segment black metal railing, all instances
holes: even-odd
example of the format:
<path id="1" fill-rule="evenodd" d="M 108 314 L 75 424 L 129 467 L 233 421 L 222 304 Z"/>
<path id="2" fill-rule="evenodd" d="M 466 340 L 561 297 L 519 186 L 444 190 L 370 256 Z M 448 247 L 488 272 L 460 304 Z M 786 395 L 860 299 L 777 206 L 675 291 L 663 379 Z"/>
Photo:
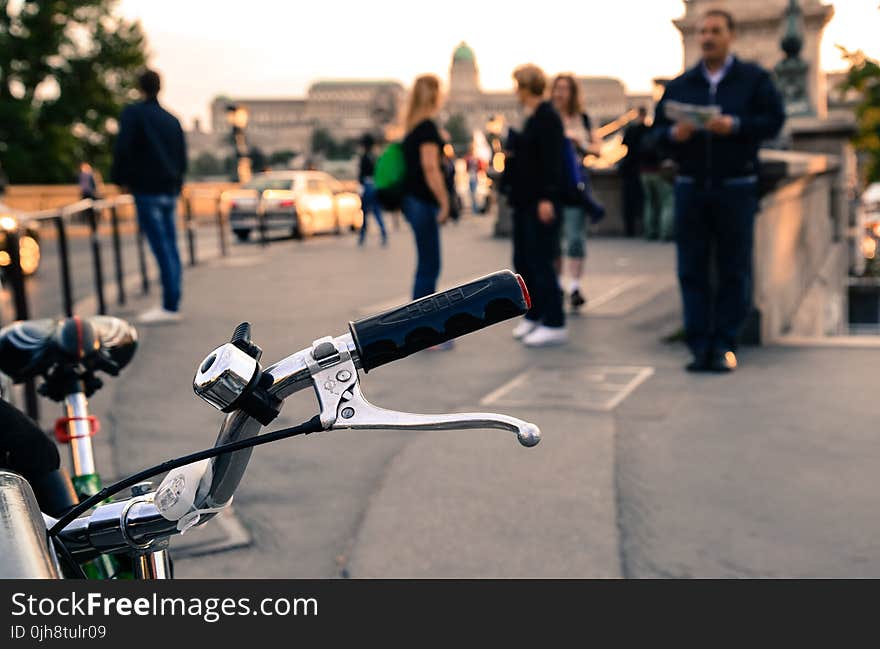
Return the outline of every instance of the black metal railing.
<path id="1" fill-rule="evenodd" d="M 68 317 L 73 316 L 76 308 L 69 241 L 69 229 L 74 219 L 83 220 L 87 226 L 91 262 L 92 292 L 95 298 L 97 313 L 103 315 L 108 313 L 107 283 L 101 226 L 109 222 L 112 247 L 113 274 L 117 305 L 124 306 L 127 301 L 125 263 L 120 207 L 134 203 L 131 196 L 123 195 L 113 199 L 103 200 L 84 199 L 68 206 L 32 213 L 15 212 L 10 216 L 17 217 L 4 222 L 6 245 L 9 262 L 5 269 L 15 320 L 29 319 L 32 312 L 27 280 L 22 269 L 20 253 L 20 240 L 28 225 L 51 225 L 55 230 L 59 268 L 61 313 Z M 198 194 L 194 191 L 183 194 L 183 226 L 189 266 L 198 265 L 197 227 L 193 203 L 195 197 L 208 198 L 216 204 L 216 221 L 219 238 L 219 254 L 225 257 L 228 253 L 227 234 L 220 195 L 216 192 Z M 135 234 L 141 290 L 144 295 L 150 292 L 150 280 L 143 232 L 138 225 Z M 24 385 L 25 411 L 36 420 L 39 414 L 35 385 L 31 382 Z"/>

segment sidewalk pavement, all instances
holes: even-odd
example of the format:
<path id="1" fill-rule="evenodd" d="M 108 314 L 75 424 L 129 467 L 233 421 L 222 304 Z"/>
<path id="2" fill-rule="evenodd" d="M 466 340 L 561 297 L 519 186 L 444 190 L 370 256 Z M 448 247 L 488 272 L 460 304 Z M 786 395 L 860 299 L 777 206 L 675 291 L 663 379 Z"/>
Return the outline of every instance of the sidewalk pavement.
<path id="1" fill-rule="evenodd" d="M 542 428 L 544 439 L 535 449 L 520 448 L 513 435 L 499 431 L 418 432 L 370 431 L 322 433 L 256 449 L 235 499 L 234 514 L 251 539 L 247 547 L 200 558 L 179 557 L 175 566 L 180 577 L 362 577 L 877 576 L 880 572 L 879 524 L 873 491 L 880 453 L 874 430 L 875 399 L 869 387 L 876 353 L 855 349 L 750 348 L 741 353 L 741 369 L 731 376 L 695 376 L 684 373 L 685 348 L 661 342 L 680 322 L 671 245 L 604 238 L 590 242 L 584 315 L 570 318 L 571 344 L 561 349 L 529 350 L 510 339 L 513 321 L 464 337 L 451 352 L 422 353 L 361 377 L 366 397 L 381 407 L 419 412 L 498 411 L 533 421 Z M 250 320 L 266 366 L 323 336 L 343 333 L 349 320 L 408 299 L 414 262 L 412 237 L 405 227 L 391 233 L 388 249 L 373 240 L 361 250 L 351 236 L 280 242 L 262 251 L 257 245 L 235 246 L 233 257 L 206 263 L 185 273 L 184 324 L 141 329 L 142 345 L 130 367 L 92 400 L 95 411 L 104 417 L 103 459 L 121 476 L 163 460 L 212 445 L 222 416 L 192 395 L 191 381 L 196 367 L 210 350 L 227 340 L 238 321 Z M 443 230 L 443 288 L 511 265 L 509 242 L 491 239 L 488 219 L 469 219 Z M 298 423 L 316 413 L 314 394 L 302 393 L 290 399 L 271 430 Z"/>

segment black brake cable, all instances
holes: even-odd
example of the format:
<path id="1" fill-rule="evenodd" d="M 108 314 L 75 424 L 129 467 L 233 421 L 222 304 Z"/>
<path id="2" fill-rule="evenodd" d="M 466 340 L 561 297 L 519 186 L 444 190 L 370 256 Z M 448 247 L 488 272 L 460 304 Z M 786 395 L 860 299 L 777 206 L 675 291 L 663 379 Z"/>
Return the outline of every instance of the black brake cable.
<path id="1" fill-rule="evenodd" d="M 179 458 L 172 459 L 116 482 L 84 500 L 59 518 L 48 532 L 50 537 L 55 537 L 71 522 L 82 514 L 103 501 L 121 491 L 147 479 L 174 469 L 202 460 L 303 434 L 307 434 L 324 431 L 318 414 L 302 424 L 214 447 Z"/>
<path id="2" fill-rule="evenodd" d="M 76 579 L 88 579 L 88 578 L 79 563 L 75 560 L 70 552 L 59 537 L 50 537 L 56 550 L 61 556 L 63 558 Z"/>

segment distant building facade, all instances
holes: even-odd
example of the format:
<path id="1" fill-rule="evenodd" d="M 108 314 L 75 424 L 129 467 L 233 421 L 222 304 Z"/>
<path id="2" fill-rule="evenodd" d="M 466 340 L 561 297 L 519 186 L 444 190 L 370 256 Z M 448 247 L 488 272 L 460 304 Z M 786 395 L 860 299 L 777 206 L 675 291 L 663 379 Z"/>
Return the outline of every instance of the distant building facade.
<path id="1" fill-rule="evenodd" d="M 243 98 L 217 97 L 211 104 L 211 132 L 207 133 L 196 127 L 188 134 L 191 158 L 205 152 L 220 156 L 228 155 L 230 127 L 227 122 L 227 109 L 231 106 L 243 107 L 248 111 L 247 139 L 250 146 L 258 147 L 266 154 L 288 150 L 300 153 L 309 151 L 313 132 L 320 128 L 327 129 L 336 140 L 357 139 L 366 131 L 381 135 L 396 119 L 403 107 L 406 91 L 402 83 L 392 80 L 321 80 L 311 85 L 305 98 Z M 468 129 L 483 130 L 491 119 L 502 116 L 507 124 L 520 124 L 522 113 L 512 89 L 507 91 L 487 92 L 482 89 L 475 53 L 466 43 L 462 42 L 455 49 L 450 67 L 447 95 L 441 118 L 442 123 L 457 114 L 463 118 Z M 621 81 L 610 77 L 579 77 L 588 112 L 597 124 L 614 120 L 633 106 Z"/>
<path id="2" fill-rule="evenodd" d="M 218 97 L 211 105 L 212 130 L 217 134 L 229 131 L 227 123 L 227 108 L 231 105 L 242 107 L 248 111 L 247 135 L 248 143 L 268 153 L 289 150 L 302 153 L 309 149 L 313 132 L 319 128 L 326 128 L 337 140 L 354 139 L 368 131 L 381 131 L 395 116 L 404 94 L 403 86 L 396 81 L 344 80 L 332 80 L 313 83 L 305 99 L 294 98 L 288 99 L 238 98 Z"/>
<path id="3" fill-rule="evenodd" d="M 513 91 L 486 92 L 481 89 L 479 71 L 474 51 L 463 41 L 454 51 L 450 67 L 448 93 L 442 117 L 446 118 L 461 114 L 470 129 L 483 129 L 493 117 L 503 116 L 507 124 L 518 124 L 522 119 L 522 113 Z M 628 110 L 630 103 L 623 83 L 618 79 L 610 77 L 578 77 L 587 111 L 596 123 L 600 124 L 614 120 Z"/>

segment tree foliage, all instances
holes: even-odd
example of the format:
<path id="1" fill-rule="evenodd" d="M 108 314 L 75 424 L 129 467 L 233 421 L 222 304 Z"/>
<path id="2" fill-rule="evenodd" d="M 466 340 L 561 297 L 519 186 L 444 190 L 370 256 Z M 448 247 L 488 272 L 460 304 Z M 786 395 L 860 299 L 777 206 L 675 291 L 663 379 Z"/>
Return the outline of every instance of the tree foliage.
<path id="1" fill-rule="evenodd" d="M 849 72 L 841 90 L 856 90 L 860 97 L 856 112 L 858 123 L 858 132 L 854 140 L 855 146 L 867 157 L 866 174 L 868 182 L 880 182 L 880 63 L 869 58 L 862 51 L 850 52 L 841 48 L 850 66 Z"/>
<path id="2" fill-rule="evenodd" d="M 209 176 L 219 176 L 225 174 L 227 166 L 225 160 L 220 158 L 209 152 L 202 152 L 191 162 L 189 172 L 195 178 L 199 178 Z"/>
<path id="3" fill-rule="evenodd" d="M 136 98 L 136 76 L 146 62 L 145 38 L 139 23 L 128 21 L 116 15 L 117 0 L 0 0 L 0 160 L 12 183 L 53 183 L 72 182 L 79 161 L 88 161 L 107 175 L 111 160 L 113 139 L 119 114 L 124 104 Z"/>
<path id="4" fill-rule="evenodd" d="M 335 160 L 342 160 L 349 159 L 356 153 L 356 143 L 352 140 L 337 141 L 327 129 L 323 128 L 317 128 L 312 132 L 311 145 L 311 151 L 315 154 L 320 154 L 328 159 Z"/>
<path id="5" fill-rule="evenodd" d="M 298 155 L 296 151 L 285 149 L 287 150 L 275 151 L 269 157 L 269 164 L 274 167 L 288 167 L 291 163 L 292 159 Z"/>
<path id="6" fill-rule="evenodd" d="M 472 139 L 472 135 L 467 126 L 467 122 L 464 116 L 460 112 L 450 116 L 444 126 L 445 129 L 449 135 L 450 141 L 454 148 L 458 152 L 465 152 Z"/>

